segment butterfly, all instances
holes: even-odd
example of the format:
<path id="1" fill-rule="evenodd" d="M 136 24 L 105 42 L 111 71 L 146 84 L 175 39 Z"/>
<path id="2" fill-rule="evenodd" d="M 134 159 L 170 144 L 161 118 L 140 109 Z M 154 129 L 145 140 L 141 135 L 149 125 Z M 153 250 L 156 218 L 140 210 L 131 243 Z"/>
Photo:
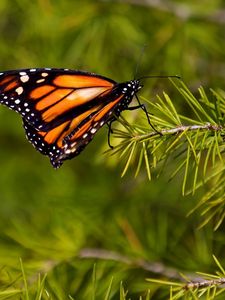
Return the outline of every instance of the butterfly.
<path id="1" fill-rule="evenodd" d="M 60 167 L 64 160 L 70 159 L 78 155 L 90 142 L 98 130 L 105 124 L 109 124 L 109 134 L 111 131 L 111 125 L 123 110 L 141 108 L 147 112 L 144 106 L 139 101 L 137 106 L 129 107 L 132 99 L 142 87 L 139 80 L 133 80 L 121 83 L 118 83 L 113 80 L 103 76 L 83 71 L 64 69 L 38 68 L 29 69 L 13 70 L 0 73 L 0 103 L 7 106 L 21 115 L 27 138 L 36 149 L 41 153 L 48 156 L 54 168 Z"/>

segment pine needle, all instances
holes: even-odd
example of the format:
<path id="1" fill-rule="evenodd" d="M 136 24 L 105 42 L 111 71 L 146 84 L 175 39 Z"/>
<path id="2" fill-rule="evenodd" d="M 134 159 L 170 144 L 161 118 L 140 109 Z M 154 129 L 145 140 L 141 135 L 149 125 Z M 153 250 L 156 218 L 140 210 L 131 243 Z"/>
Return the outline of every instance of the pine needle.
<path id="1" fill-rule="evenodd" d="M 136 146 L 136 142 L 133 142 L 130 146 L 129 144 L 129 148 L 131 148 L 130 153 L 127 160 L 126 164 L 122 172 L 121 177 L 123 177 L 126 173 L 131 162 L 131 160 L 133 156 Z M 128 148 L 126 148 L 126 151 L 128 151 Z"/>
<path id="2" fill-rule="evenodd" d="M 23 265 L 22 259 L 20 258 L 19 257 L 20 263 L 20 265 L 22 273 L 23 281 L 24 285 L 25 299 L 27 300 L 31 299 L 29 297 L 28 287 L 26 278 L 25 271 Z"/>

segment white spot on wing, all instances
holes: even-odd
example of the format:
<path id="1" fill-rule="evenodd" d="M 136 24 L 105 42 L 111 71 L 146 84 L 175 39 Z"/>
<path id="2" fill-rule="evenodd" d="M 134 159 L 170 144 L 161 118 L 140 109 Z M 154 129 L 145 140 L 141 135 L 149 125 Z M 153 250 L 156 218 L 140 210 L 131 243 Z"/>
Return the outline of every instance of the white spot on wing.
<path id="1" fill-rule="evenodd" d="M 42 75 L 40 76 L 44 77 L 48 76 L 48 73 L 44 72 L 40 74 Z"/>
<path id="2" fill-rule="evenodd" d="M 29 76 L 28 75 L 24 75 L 20 77 L 20 80 L 24 83 L 28 81 L 29 81 Z M 25 72 L 20 72 L 23 73 Z"/>
<path id="3" fill-rule="evenodd" d="M 71 153 L 71 149 L 69 149 L 65 150 L 66 155 L 67 154 L 70 154 Z"/>
<path id="4" fill-rule="evenodd" d="M 36 83 L 40 83 L 45 81 L 44 77 L 43 79 L 40 79 L 36 81 Z"/>
<path id="5" fill-rule="evenodd" d="M 18 95 L 21 95 L 23 92 L 23 87 L 19 86 L 21 87 L 19 87 L 15 90 Z"/>
<path id="6" fill-rule="evenodd" d="M 90 132 L 93 134 L 98 130 L 96 128 L 92 128 Z"/>

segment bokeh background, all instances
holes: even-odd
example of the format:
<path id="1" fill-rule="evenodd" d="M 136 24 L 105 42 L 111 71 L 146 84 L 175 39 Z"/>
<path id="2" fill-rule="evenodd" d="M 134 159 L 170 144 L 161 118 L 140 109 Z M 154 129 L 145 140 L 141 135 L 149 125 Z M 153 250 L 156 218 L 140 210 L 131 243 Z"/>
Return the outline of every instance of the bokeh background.
<path id="1" fill-rule="evenodd" d="M 54 170 L 46 157 L 39 154 L 26 140 L 19 115 L 2 106 L 0 112 L 0 291 L 10 288 L 21 288 L 21 267 L 18 258 L 22 259 L 31 294 L 37 284 L 38 275 L 48 274 L 45 284 L 47 292 L 42 299 L 93 299 L 94 290 L 96 299 L 103 299 L 113 276 L 110 299 L 118 299 L 121 280 L 131 299 L 136 299 L 150 289 L 152 299 L 167 299 L 168 291 L 147 282 L 145 278 L 165 278 L 164 270 L 156 275 L 157 268 L 149 270 L 134 261 L 143 259 L 151 263 L 159 262 L 166 268 L 172 268 L 183 273 L 199 271 L 211 272 L 215 269 L 212 254 L 224 261 L 224 240 L 223 227 L 214 234 L 210 224 L 200 230 L 196 230 L 199 223 L 198 213 L 186 218 L 187 213 L 197 202 L 200 192 L 186 198 L 181 195 L 181 178 L 176 178 L 168 183 L 168 171 L 159 176 L 156 168 L 152 182 L 148 181 L 144 169 L 135 179 L 132 170 L 121 179 L 122 162 L 103 153 L 107 148 L 107 128 L 103 128 L 96 136 L 94 140 L 77 158 L 66 162 L 60 170 Z M 109 77 L 117 81 L 132 80 L 138 63 L 138 75 L 180 75 L 194 93 L 201 84 L 207 90 L 214 88 L 224 89 L 225 67 L 225 9 L 223 1 L 168 1 L 134 0 L 115 1 L 25 0 L 0 0 L 0 70 L 37 67 L 55 67 L 87 70 Z M 141 94 L 154 102 L 156 93 L 166 92 L 173 96 L 174 88 L 168 80 L 154 79 L 145 81 L 145 86 Z M 134 122 L 139 112 L 125 112 L 124 117 Z M 93 288 L 93 268 L 95 264 L 96 270 L 96 286 Z M 185 110 L 178 98 L 180 111 Z M 145 44 L 145 50 L 140 61 L 140 54 Z M 14 295 L 10 299 L 21 299 L 19 295 Z"/>

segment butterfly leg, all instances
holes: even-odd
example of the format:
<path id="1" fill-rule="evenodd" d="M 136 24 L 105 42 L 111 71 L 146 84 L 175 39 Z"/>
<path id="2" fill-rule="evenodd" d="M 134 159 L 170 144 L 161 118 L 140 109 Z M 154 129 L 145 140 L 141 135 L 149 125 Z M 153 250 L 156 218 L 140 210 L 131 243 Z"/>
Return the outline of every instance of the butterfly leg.
<path id="1" fill-rule="evenodd" d="M 149 124 L 155 132 L 162 136 L 162 133 L 156 129 L 152 123 L 151 123 L 148 111 L 147 110 L 145 105 L 140 103 L 140 101 L 138 97 L 137 96 L 136 94 L 136 98 L 137 100 L 139 105 L 131 107 L 129 107 L 125 110 L 134 110 L 139 109 L 141 108 L 145 113 Z"/>
<path id="2" fill-rule="evenodd" d="M 110 134 L 113 134 L 112 125 L 112 124 L 116 119 L 117 118 L 112 118 L 111 120 L 106 123 L 108 127 L 108 144 L 111 149 L 115 148 L 111 145 L 110 140 Z"/>

